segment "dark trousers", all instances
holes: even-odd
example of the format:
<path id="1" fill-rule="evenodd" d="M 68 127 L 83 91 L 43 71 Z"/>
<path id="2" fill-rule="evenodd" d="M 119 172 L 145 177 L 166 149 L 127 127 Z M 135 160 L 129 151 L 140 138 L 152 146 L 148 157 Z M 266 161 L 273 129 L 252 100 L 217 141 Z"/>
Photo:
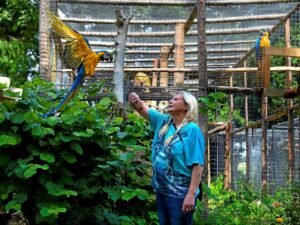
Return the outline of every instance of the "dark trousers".
<path id="1" fill-rule="evenodd" d="M 194 211 L 187 213 L 183 213 L 182 211 L 183 199 L 176 198 L 167 196 L 159 193 L 156 193 L 156 202 L 157 204 L 159 221 L 160 225 L 192 225 L 192 223 L 193 215 Z"/>

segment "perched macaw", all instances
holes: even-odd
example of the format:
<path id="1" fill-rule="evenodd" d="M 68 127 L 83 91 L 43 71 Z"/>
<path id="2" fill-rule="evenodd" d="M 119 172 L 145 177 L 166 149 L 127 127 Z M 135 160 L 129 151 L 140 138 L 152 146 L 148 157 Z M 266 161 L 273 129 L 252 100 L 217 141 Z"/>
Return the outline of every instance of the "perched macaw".
<path id="1" fill-rule="evenodd" d="M 264 31 L 260 31 L 259 37 L 256 40 L 255 46 L 255 50 L 257 66 L 258 70 L 257 68 L 256 83 L 258 85 L 262 85 L 262 76 L 263 78 L 262 71 L 262 52 L 261 47 L 269 47 L 270 45 L 269 35 L 268 31 L 262 30 Z"/>
<path id="2" fill-rule="evenodd" d="M 262 47 L 269 47 L 270 45 L 269 35 L 268 31 L 260 31 L 260 35 L 259 36 L 256 40 L 255 49 L 256 55 L 256 59 L 257 61 L 262 60 L 261 46 Z"/>
<path id="3" fill-rule="evenodd" d="M 49 17 L 50 23 L 55 34 L 66 41 L 63 54 L 65 64 L 70 68 L 77 69 L 77 74 L 76 79 L 67 94 L 56 107 L 52 109 L 47 113 L 42 115 L 44 117 L 55 115 L 62 110 L 63 107 L 71 101 L 79 90 L 83 82 L 83 78 L 87 76 L 91 77 L 94 76 L 95 69 L 97 65 L 100 61 L 112 61 L 113 57 L 112 55 L 114 50 L 110 51 L 104 50 L 95 52 L 91 50 L 88 40 L 79 33 L 69 27 L 60 20 L 55 14 L 48 10 L 46 10 Z"/>

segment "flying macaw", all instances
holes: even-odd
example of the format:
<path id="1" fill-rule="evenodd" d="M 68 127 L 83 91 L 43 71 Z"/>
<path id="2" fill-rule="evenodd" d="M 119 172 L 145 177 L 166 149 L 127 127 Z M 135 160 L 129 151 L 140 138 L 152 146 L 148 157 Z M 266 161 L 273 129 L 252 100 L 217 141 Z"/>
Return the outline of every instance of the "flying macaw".
<path id="1" fill-rule="evenodd" d="M 55 115 L 62 110 L 62 108 L 70 102 L 74 97 L 79 90 L 83 82 L 83 78 L 87 76 L 91 77 L 94 76 L 95 69 L 97 65 L 100 61 L 112 61 L 113 57 L 114 50 L 111 51 L 103 50 L 95 52 L 91 50 L 88 40 L 79 33 L 69 27 L 65 24 L 53 13 L 49 10 L 46 10 L 47 14 L 48 14 L 51 26 L 57 36 L 58 36 L 66 41 L 63 54 L 65 64 L 70 68 L 77 69 L 77 74 L 76 79 L 70 89 L 66 95 L 56 107 L 52 109 L 47 113 L 42 115 L 43 118 L 50 116 Z"/>
<path id="2" fill-rule="evenodd" d="M 256 84 L 258 85 L 260 84 L 262 76 L 262 52 L 261 47 L 269 47 L 270 45 L 269 35 L 268 31 L 264 30 L 263 30 L 261 31 L 260 32 L 259 37 L 256 39 L 255 48 L 256 59 L 258 70 L 257 69 Z"/>

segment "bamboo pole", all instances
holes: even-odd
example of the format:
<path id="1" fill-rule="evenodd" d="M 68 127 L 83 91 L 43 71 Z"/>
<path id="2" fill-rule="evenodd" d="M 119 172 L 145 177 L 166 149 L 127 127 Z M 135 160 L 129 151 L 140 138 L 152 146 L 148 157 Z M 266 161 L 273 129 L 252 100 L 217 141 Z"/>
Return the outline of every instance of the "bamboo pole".
<path id="1" fill-rule="evenodd" d="M 227 68 L 229 66 L 234 64 L 232 63 L 209 63 L 207 64 L 208 68 L 219 69 Z M 196 67 L 199 65 L 195 63 L 185 63 L 185 67 L 189 68 L 190 67 Z M 136 68 L 137 66 L 133 63 L 127 62 L 126 64 L 126 68 Z M 153 65 L 145 63 L 143 65 L 139 65 L 144 67 L 142 68 L 154 68 Z M 173 62 L 168 65 L 171 67 L 171 68 L 175 66 L 175 64 Z"/>
<path id="2" fill-rule="evenodd" d="M 238 56 L 212 56 L 207 58 L 207 61 L 211 61 L 224 60 L 233 60 L 241 58 Z M 126 59 L 125 62 L 152 62 L 156 59 L 154 58 L 143 58 L 139 59 Z M 198 57 L 188 57 L 190 58 L 185 58 L 185 61 L 198 61 Z M 171 58 L 169 61 L 171 62 L 175 60 Z"/>
<path id="3" fill-rule="evenodd" d="M 233 53 L 246 52 L 250 50 L 250 48 L 228 48 L 224 49 L 220 48 L 221 49 L 208 49 L 207 52 L 210 53 Z M 160 52 L 160 50 L 139 50 L 131 49 L 126 51 L 126 54 L 159 54 Z M 185 49 L 184 53 L 198 53 L 198 49 L 196 48 L 188 48 L 190 49 Z"/>
<path id="4" fill-rule="evenodd" d="M 212 41 L 205 43 L 208 45 L 216 46 L 217 45 L 223 46 L 224 45 L 231 45 L 244 44 L 251 45 L 255 43 L 255 40 L 237 40 L 235 41 Z M 133 43 L 126 43 L 126 47 L 132 47 L 130 48 L 139 47 L 155 47 L 170 46 L 170 47 L 174 44 L 168 43 L 159 43 L 155 42 L 151 43 L 135 42 L 131 42 Z M 89 41 L 91 47 L 92 46 L 113 47 L 115 46 L 115 43 L 113 42 L 93 41 Z M 185 46 L 197 46 L 197 43 L 195 42 L 185 42 Z M 237 58 L 240 59 L 241 57 Z"/>
<path id="5" fill-rule="evenodd" d="M 189 72 L 193 73 L 198 71 L 198 68 L 194 67 L 186 68 L 156 68 L 158 69 L 150 68 L 129 68 L 125 67 L 124 70 L 126 72 L 137 72 L 141 71 L 148 72 Z M 230 73 L 255 72 L 257 68 L 216 68 L 218 69 L 213 68 L 209 68 L 208 67 L 207 72 L 216 73 Z M 300 67 L 271 67 L 270 70 L 273 71 L 300 71 Z M 100 72 L 109 72 L 113 71 L 113 67 L 102 67 L 97 67 L 95 71 Z M 64 72 L 73 71 L 70 69 L 58 69 L 56 70 L 52 70 L 55 71 L 60 72 Z M 105 64 L 103 63 L 102 62 L 102 66 Z"/>
<path id="6" fill-rule="evenodd" d="M 206 33 L 207 36 L 222 35 L 242 34 L 255 33 L 256 33 L 263 29 L 270 29 L 273 27 L 269 26 L 253 26 L 255 27 L 243 28 L 237 28 L 231 29 L 233 28 L 225 29 L 221 29 L 207 30 Z M 170 37 L 174 36 L 175 32 L 173 31 L 160 31 L 156 32 L 134 32 L 128 33 L 129 38 L 130 37 Z M 86 31 L 77 31 L 79 32 L 84 36 L 105 37 L 114 37 L 118 34 L 114 32 L 106 32 Z M 190 36 L 196 36 L 198 35 L 197 31 L 190 31 L 185 35 Z"/>
<path id="7" fill-rule="evenodd" d="M 178 0 L 174 1 L 166 0 L 72 0 L 72 3 L 91 4 L 100 4 L 105 5 L 103 4 L 120 5 L 133 5 L 131 6 L 138 5 L 157 6 L 190 6 L 194 4 L 194 1 L 190 0 Z M 58 2 L 63 3 L 70 3 L 70 0 L 58 0 Z"/>
<path id="8" fill-rule="evenodd" d="M 180 24 L 176 24 L 175 31 L 175 55 L 174 53 L 175 68 L 184 68 L 185 64 L 184 57 L 184 51 L 185 31 L 185 24 L 183 23 L 178 23 Z M 184 72 L 175 72 L 174 75 L 174 86 L 183 86 L 184 84 Z"/>
<path id="9" fill-rule="evenodd" d="M 164 6 L 190 6 L 194 5 L 194 1 L 190 0 L 178 0 L 174 1 L 164 0 L 165 1 L 157 0 L 73 0 L 72 3 L 93 4 L 108 4 L 117 5 L 119 4 L 124 5 L 128 5 L 128 4 L 133 6 L 137 5 L 158 6 L 166 5 Z M 298 0 L 238 0 L 240 1 L 232 0 L 210 0 L 206 2 L 206 6 L 225 6 L 232 5 L 253 4 L 260 4 L 265 3 L 263 4 L 285 3 L 298 2 Z M 70 0 L 58 0 L 58 2 L 63 3 L 70 3 Z"/>
<path id="10" fill-rule="evenodd" d="M 263 20 L 274 20 L 279 19 L 285 16 L 285 14 L 271 14 L 269 15 L 261 15 L 239 16 L 230 17 L 216 18 L 207 18 L 206 23 L 216 23 L 235 22 L 250 21 Z M 80 23 L 86 23 L 105 24 L 115 24 L 117 20 L 111 19 L 104 19 L 82 18 L 74 18 L 68 17 L 70 18 L 61 18 L 61 20 L 65 22 Z M 172 20 L 168 19 L 170 20 L 131 20 L 131 24 L 140 25 L 150 24 L 151 25 L 167 25 L 188 22 L 185 20 L 180 20 L 178 19 Z M 198 23 L 196 19 L 192 20 L 194 21 L 188 23 L 194 24 Z M 192 12 L 193 14 L 193 9 Z M 193 17 L 188 17 L 191 18 Z"/>
<path id="11" fill-rule="evenodd" d="M 294 159 L 295 161 L 294 154 L 294 125 L 293 110 L 292 112 L 291 107 L 293 104 L 293 100 L 291 99 L 287 99 L 288 119 L 288 162 L 289 176 L 288 181 L 291 183 L 293 181 L 294 175 Z M 285 24 L 285 31 L 286 47 L 289 48 L 291 47 L 290 38 L 291 38 L 290 27 L 290 19 L 288 19 Z M 292 75 L 291 71 L 288 71 L 288 76 L 286 77 L 287 89 L 291 88 L 292 80 Z M 287 66 L 291 66 L 291 57 L 287 57 Z"/>

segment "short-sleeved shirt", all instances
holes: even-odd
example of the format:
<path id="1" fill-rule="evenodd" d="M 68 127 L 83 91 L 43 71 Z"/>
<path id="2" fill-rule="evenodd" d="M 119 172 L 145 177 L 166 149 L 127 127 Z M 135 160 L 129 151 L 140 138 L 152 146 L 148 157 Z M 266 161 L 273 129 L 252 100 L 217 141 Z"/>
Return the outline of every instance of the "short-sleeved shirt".
<path id="1" fill-rule="evenodd" d="M 168 129 L 164 135 L 160 135 L 161 128 L 170 121 L 171 117 L 167 114 L 163 114 L 153 109 L 149 109 L 148 113 L 149 117 L 151 130 L 154 131 L 154 137 L 152 147 L 152 157 L 151 155 L 153 169 L 152 184 L 154 190 L 160 193 L 171 197 L 184 198 L 188 191 L 191 180 L 193 165 L 199 164 L 203 166 L 204 164 L 204 158 L 205 144 L 203 135 L 198 125 L 193 122 L 190 122 L 185 125 L 176 133 L 176 126 L 171 122 Z M 169 144 L 165 144 L 165 140 L 172 135 L 174 135 Z M 199 194 L 199 190 L 197 190 L 197 194 Z"/>

